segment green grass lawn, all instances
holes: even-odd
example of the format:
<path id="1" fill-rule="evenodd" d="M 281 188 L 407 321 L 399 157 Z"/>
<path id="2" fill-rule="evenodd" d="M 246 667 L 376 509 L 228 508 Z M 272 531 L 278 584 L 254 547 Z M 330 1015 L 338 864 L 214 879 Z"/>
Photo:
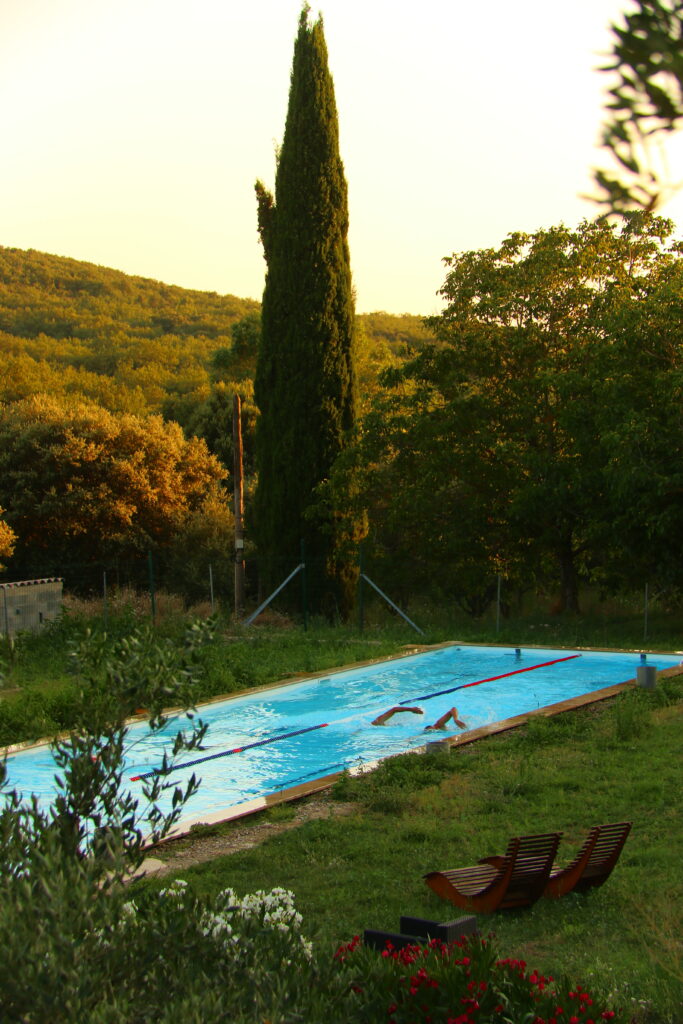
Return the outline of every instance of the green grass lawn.
<path id="1" fill-rule="evenodd" d="M 617 867 L 603 888 L 553 901 L 541 901 L 529 909 L 496 913 L 479 919 L 481 931 L 495 933 L 502 955 L 520 957 L 546 974 L 566 974 L 627 1009 L 627 1019 L 680 1022 L 683 1018 L 683 919 L 683 844 L 681 731 L 683 727 L 683 677 L 661 682 L 654 693 L 633 690 L 614 700 L 544 720 L 536 720 L 520 729 L 439 755 L 411 754 L 385 761 L 377 771 L 361 779 L 344 778 L 330 798 L 354 802 L 352 815 L 310 822 L 278 836 L 249 851 L 214 860 L 182 874 L 198 891 L 215 892 L 228 885 L 241 893 L 281 886 L 293 891 L 308 934 L 329 950 L 368 927 L 397 931 L 401 914 L 446 921 L 462 915 L 456 907 L 439 899 L 423 884 L 422 875 L 431 870 L 472 864 L 485 854 L 502 853 L 512 834 L 563 830 L 560 858 L 570 860 L 590 825 L 630 819 L 634 826 Z"/>

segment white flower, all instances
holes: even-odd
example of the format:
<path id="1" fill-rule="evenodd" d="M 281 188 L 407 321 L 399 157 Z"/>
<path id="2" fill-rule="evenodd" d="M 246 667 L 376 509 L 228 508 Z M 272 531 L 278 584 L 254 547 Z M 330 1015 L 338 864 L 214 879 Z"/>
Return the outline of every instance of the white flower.
<path id="1" fill-rule="evenodd" d="M 168 897 L 180 900 L 182 899 L 188 886 L 187 880 L 177 879 L 172 882 L 170 886 L 161 890 L 159 894 L 162 897 Z"/>

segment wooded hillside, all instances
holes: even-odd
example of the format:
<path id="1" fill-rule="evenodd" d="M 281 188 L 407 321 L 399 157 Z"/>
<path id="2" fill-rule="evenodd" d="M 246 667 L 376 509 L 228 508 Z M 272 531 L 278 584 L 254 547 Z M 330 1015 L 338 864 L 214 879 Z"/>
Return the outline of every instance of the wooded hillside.
<path id="1" fill-rule="evenodd" d="M 0 354 L 4 371 L 0 380 L 0 401 L 11 402 L 42 392 L 56 396 L 94 401 L 111 412 L 158 413 L 187 425 L 194 407 L 210 398 L 213 380 L 229 377 L 219 366 L 233 343 L 231 327 L 250 315 L 258 314 L 261 305 L 254 300 L 185 289 L 84 262 L 34 251 L 0 247 Z M 361 344 L 361 374 L 367 384 L 376 371 L 421 348 L 429 334 L 418 316 L 375 313 L 359 317 Z M 250 378 L 254 369 L 247 362 L 240 376 Z"/>

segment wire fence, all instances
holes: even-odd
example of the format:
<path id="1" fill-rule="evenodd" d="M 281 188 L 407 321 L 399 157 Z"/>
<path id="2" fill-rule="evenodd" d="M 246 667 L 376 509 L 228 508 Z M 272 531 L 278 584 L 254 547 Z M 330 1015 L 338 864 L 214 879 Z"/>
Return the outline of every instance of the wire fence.
<path id="1" fill-rule="evenodd" d="M 245 625 L 293 623 L 307 628 L 310 620 L 322 611 L 312 598 L 320 593 L 325 575 L 324 566 L 305 556 L 282 558 L 269 564 L 267 574 L 257 558 L 234 559 L 227 556 L 217 562 L 202 562 L 193 554 L 190 572 L 155 551 L 137 556 L 83 563 L 52 561 L 31 575 L 6 570 L 0 574 L 0 636 L 12 637 L 23 631 L 37 631 L 64 612 L 100 619 L 106 624 L 114 617 L 128 612 L 156 623 L 173 616 L 186 615 L 203 618 L 218 614 Z M 415 634 L 423 634 L 425 608 L 448 612 L 449 602 L 435 595 L 420 595 L 387 570 L 386 566 L 366 556 L 356 566 L 351 617 L 362 631 L 371 615 L 380 607 L 384 614 L 401 619 Z M 659 596 L 646 584 L 643 591 L 618 604 L 591 600 L 587 613 L 617 619 L 625 614 L 642 619 L 642 641 L 649 640 L 651 619 L 661 608 Z M 494 636 L 503 629 L 514 606 L 520 607 L 519 595 L 511 592 L 502 576 L 491 578 L 488 589 L 492 596 L 484 615 Z M 322 612 L 327 621 L 347 619 L 332 602 Z M 457 607 L 450 603 L 454 619 Z"/>
<path id="2" fill-rule="evenodd" d="M 323 566 L 310 559 L 302 566 L 300 559 L 280 559 L 268 566 L 267 583 L 257 558 L 235 560 L 228 558 L 201 563 L 194 555 L 189 572 L 177 559 L 167 560 L 159 553 L 150 551 L 137 557 L 85 562 L 51 560 L 43 564 L 33 564 L 0 572 L 0 635 L 12 636 L 22 631 L 34 631 L 64 611 L 103 619 L 105 623 L 113 616 L 128 612 L 156 621 L 174 614 L 191 614 L 199 618 L 218 614 L 250 623 L 285 617 L 306 624 L 312 612 L 311 600 L 325 575 Z M 272 597 L 272 579 L 280 581 L 277 594 Z"/>

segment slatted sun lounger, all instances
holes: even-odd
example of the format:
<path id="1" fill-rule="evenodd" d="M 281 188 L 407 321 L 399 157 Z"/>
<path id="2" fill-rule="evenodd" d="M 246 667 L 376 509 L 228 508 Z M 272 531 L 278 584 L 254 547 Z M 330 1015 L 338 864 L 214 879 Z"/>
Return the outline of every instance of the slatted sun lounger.
<path id="1" fill-rule="evenodd" d="M 434 892 L 470 913 L 490 913 L 498 909 L 526 906 L 536 901 L 542 895 L 547 883 L 562 832 L 517 837 L 510 840 L 505 856 L 483 857 L 476 866 L 449 870 L 430 872 L 424 876 L 426 883 Z"/>
<path id="2" fill-rule="evenodd" d="M 545 897 L 558 898 L 572 891 L 583 892 L 590 888 L 602 885 L 610 875 L 620 855 L 631 828 L 631 821 L 591 827 L 587 838 L 576 857 L 569 864 L 562 868 L 553 868 L 543 894 Z"/>

